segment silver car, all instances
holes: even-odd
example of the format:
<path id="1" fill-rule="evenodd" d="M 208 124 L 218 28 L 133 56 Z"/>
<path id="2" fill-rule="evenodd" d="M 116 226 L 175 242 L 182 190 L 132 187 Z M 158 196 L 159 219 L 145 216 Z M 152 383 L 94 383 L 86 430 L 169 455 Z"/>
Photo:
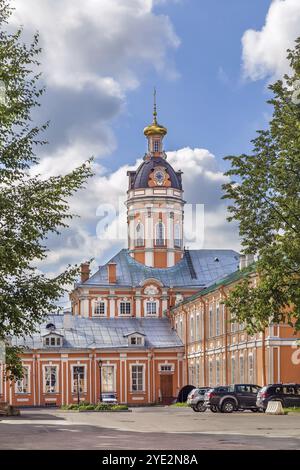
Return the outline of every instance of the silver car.
<path id="1" fill-rule="evenodd" d="M 187 404 L 196 412 L 202 412 L 206 411 L 207 407 L 204 403 L 204 398 L 205 392 L 210 389 L 207 387 L 199 387 L 201 388 L 196 388 L 192 390 L 189 394 L 187 398 Z"/>
<path id="2" fill-rule="evenodd" d="M 111 404 L 118 404 L 117 398 L 115 393 L 103 393 L 101 396 L 101 401 L 102 403 Z"/>

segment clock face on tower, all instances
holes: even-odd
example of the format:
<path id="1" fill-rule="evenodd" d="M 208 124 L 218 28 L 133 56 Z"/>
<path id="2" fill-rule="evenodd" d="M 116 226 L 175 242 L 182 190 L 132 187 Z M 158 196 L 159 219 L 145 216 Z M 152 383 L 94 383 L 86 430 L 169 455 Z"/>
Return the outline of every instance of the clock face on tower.
<path id="1" fill-rule="evenodd" d="M 157 166 L 157 167 L 153 169 L 149 176 L 148 185 L 150 187 L 160 186 L 169 187 L 171 186 L 171 183 L 169 175 L 165 168 L 162 166 Z"/>
<path id="2" fill-rule="evenodd" d="M 166 177 L 166 172 L 162 169 L 157 169 L 154 171 L 154 175 L 153 175 L 155 183 L 159 186 L 162 186 Z"/>

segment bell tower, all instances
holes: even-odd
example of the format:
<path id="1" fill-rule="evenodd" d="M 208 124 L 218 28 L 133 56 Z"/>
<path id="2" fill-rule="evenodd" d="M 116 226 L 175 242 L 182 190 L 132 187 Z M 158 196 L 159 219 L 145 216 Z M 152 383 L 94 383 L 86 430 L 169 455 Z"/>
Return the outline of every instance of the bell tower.
<path id="1" fill-rule="evenodd" d="M 131 256 L 137 261 L 148 266 L 159 268 L 167 268 L 175 265 L 183 257 L 183 218 L 184 206 L 181 171 L 175 171 L 167 161 L 167 156 L 163 147 L 163 140 L 168 130 L 157 122 L 156 95 L 156 90 L 154 90 L 153 119 L 152 123 L 143 130 L 148 142 L 147 150 L 142 163 L 136 171 L 128 172 L 129 186 L 127 193 L 128 239 L 128 249 Z"/>

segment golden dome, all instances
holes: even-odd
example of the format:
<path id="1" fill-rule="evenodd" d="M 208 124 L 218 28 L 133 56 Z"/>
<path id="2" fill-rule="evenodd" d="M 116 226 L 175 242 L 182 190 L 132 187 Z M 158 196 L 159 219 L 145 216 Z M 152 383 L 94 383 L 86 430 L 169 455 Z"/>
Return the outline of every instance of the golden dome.
<path id="1" fill-rule="evenodd" d="M 167 134 L 167 128 L 157 123 L 157 119 L 156 102 L 156 89 L 154 89 L 154 102 L 153 117 L 153 121 L 151 124 L 144 128 L 144 135 L 148 137 L 148 136 L 155 135 L 159 135 L 163 136 Z"/>
<path id="2" fill-rule="evenodd" d="M 167 129 L 156 122 L 156 119 L 155 119 L 152 124 L 144 128 L 144 135 L 148 137 L 148 136 L 155 135 L 161 135 L 163 136 L 167 134 Z"/>

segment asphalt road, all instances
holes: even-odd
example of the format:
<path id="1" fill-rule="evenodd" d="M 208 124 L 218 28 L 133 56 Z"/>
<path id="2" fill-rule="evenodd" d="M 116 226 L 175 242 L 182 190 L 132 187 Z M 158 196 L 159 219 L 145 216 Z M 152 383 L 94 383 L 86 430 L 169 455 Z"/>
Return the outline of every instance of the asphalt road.
<path id="1" fill-rule="evenodd" d="M 20 417 L 0 419 L 0 450 L 11 449 L 17 450 L 26 449 L 40 449 L 119 450 L 152 449 L 159 450 L 172 449 L 176 450 L 229 449 L 300 449 L 300 415 L 276 416 L 269 416 L 261 414 L 243 413 L 235 413 L 231 415 L 215 414 L 209 412 L 203 413 L 194 413 L 188 409 L 144 408 L 135 410 L 131 413 L 68 413 L 57 410 L 44 409 L 23 411 Z"/>

